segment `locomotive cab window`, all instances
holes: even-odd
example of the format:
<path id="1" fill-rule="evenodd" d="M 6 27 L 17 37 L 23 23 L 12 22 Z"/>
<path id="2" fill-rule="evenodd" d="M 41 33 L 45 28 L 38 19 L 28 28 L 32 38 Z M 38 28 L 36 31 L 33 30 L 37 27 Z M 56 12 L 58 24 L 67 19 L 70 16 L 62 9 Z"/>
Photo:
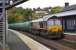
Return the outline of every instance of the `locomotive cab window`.
<path id="1" fill-rule="evenodd" d="M 57 19 L 55 19 L 55 25 L 61 25 L 61 20 Z"/>
<path id="2" fill-rule="evenodd" d="M 47 24 L 50 25 L 54 25 L 54 23 L 53 19 L 51 19 L 47 21 Z"/>
<path id="3" fill-rule="evenodd" d="M 50 25 L 61 25 L 61 20 L 57 19 L 51 19 L 47 21 L 47 24 Z"/>

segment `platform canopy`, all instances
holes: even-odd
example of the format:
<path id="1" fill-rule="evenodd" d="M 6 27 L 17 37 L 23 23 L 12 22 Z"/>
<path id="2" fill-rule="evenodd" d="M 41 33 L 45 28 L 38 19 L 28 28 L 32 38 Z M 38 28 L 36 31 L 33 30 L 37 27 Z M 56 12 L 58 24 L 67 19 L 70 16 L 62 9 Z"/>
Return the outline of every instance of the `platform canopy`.
<path id="1" fill-rule="evenodd" d="M 8 9 L 20 4 L 29 0 L 6 0 L 8 3 L 6 7 L 6 9 Z"/>
<path id="2" fill-rule="evenodd" d="M 67 11 L 54 14 L 47 15 L 42 18 L 46 21 L 47 21 L 47 19 L 52 17 L 53 16 L 62 17 L 67 16 L 76 15 L 76 10 L 69 10 L 71 11 Z"/>

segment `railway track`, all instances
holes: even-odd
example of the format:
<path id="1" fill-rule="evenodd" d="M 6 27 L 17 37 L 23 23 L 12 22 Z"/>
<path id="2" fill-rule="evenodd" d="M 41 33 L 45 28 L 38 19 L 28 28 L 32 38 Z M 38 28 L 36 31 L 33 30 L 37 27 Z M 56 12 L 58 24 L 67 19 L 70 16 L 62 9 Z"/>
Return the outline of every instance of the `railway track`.
<path id="1" fill-rule="evenodd" d="M 33 39 L 37 41 L 50 48 L 54 50 L 76 50 L 76 48 L 71 48 L 71 45 L 70 47 L 66 45 L 64 45 L 64 41 L 66 41 L 64 39 L 60 40 L 52 40 L 43 38 L 39 36 L 34 36 L 36 35 L 29 34 L 26 32 L 20 32 L 24 34 L 25 34 Z"/>

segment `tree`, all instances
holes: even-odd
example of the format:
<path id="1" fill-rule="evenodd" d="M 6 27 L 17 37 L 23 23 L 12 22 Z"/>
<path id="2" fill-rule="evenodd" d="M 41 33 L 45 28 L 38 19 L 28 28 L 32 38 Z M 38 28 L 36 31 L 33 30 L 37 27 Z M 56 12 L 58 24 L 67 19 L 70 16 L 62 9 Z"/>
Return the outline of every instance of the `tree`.
<path id="1" fill-rule="evenodd" d="M 8 22 L 9 23 L 14 23 L 15 21 L 15 15 L 14 15 L 16 12 L 16 7 L 12 8 L 8 10 L 7 10 Z"/>
<path id="2" fill-rule="evenodd" d="M 33 13 L 32 9 L 28 8 L 26 8 L 23 14 L 25 19 L 27 20 L 31 20 L 29 19 L 32 18 L 32 13 Z"/>
<path id="3" fill-rule="evenodd" d="M 57 6 L 51 8 L 51 13 L 56 13 L 60 12 L 61 7 Z"/>
<path id="4" fill-rule="evenodd" d="M 29 20 L 29 16 L 33 15 L 32 14 L 32 9 L 28 8 L 24 9 L 21 7 L 14 7 L 11 9 L 7 10 L 8 22 L 9 23 L 19 22 L 23 22 L 27 20 Z"/>
<path id="5" fill-rule="evenodd" d="M 39 18 L 39 14 L 34 12 L 32 14 L 32 19 L 36 19 Z"/>

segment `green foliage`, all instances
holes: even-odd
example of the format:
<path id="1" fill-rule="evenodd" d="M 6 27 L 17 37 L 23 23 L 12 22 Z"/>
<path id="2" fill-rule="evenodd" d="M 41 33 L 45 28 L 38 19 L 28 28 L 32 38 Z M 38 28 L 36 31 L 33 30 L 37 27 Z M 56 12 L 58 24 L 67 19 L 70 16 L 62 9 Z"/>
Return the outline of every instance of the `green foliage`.
<path id="1" fill-rule="evenodd" d="M 39 16 L 39 14 L 34 12 L 32 14 L 32 19 L 37 19 Z"/>
<path id="2" fill-rule="evenodd" d="M 12 8 L 8 10 L 7 10 L 8 22 L 9 23 L 19 22 L 23 22 L 27 20 L 29 20 L 29 16 L 33 15 L 32 14 L 32 9 L 28 8 L 24 9 L 21 7 L 16 8 L 18 7 L 16 7 L 14 7 Z M 16 18 L 19 16 L 23 18 L 18 20 Z"/>
<path id="3" fill-rule="evenodd" d="M 60 12 L 60 9 L 62 9 L 58 6 L 53 7 L 51 9 L 51 13 L 56 13 Z"/>
<path id="4" fill-rule="evenodd" d="M 32 11 L 33 13 L 32 9 L 28 8 L 26 8 L 23 14 L 24 18 L 27 20 L 29 20 L 29 17 L 32 16 Z"/>
<path id="5" fill-rule="evenodd" d="M 15 22 L 15 15 L 14 15 L 16 12 L 16 8 L 15 7 L 9 10 L 7 10 L 8 22 L 8 23 L 12 23 Z"/>

